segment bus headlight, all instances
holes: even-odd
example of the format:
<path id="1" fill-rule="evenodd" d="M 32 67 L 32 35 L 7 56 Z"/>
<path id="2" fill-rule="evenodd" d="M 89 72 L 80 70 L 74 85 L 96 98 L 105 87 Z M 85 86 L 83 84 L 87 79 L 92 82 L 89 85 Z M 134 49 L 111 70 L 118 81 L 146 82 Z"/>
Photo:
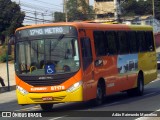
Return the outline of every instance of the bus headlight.
<path id="1" fill-rule="evenodd" d="M 71 92 L 76 90 L 77 89 L 82 85 L 82 81 L 80 81 L 76 83 L 66 90 L 67 92 Z"/>
<path id="2" fill-rule="evenodd" d="M 17 89 L 24 95 L 28 94 L 28 92 L 26 90 L 19 86 L 17 86 Z"/>

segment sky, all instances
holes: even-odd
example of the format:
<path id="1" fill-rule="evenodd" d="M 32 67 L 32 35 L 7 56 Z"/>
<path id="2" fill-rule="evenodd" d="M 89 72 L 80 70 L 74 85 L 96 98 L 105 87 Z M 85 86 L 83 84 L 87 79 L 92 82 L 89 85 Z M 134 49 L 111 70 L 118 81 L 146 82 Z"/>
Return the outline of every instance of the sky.
<path id="1" fill-rule="evenodd" d="M 25 25 L 34 24 L 45 23 L 53 21 L 54 17 L 53 18 L 53 13 L 58 11 L 59 12 L 63 12 L 63 0 L 11 0 L 17 3 L 18 4 L 20 4 L 21 8 L 21 10 L 25 12 L 26 14 L 26 16 L 23 24 Z M 93 5 L 94 1 L 95 0 L 90 0 L 90 5 Z M 37 20 L 34 19 L 37 18 Z"/>

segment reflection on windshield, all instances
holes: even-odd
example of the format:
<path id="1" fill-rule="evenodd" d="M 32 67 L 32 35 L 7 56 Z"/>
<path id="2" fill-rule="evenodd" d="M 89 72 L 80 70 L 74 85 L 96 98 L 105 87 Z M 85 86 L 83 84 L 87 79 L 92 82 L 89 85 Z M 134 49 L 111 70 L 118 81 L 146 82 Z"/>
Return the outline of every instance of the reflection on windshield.
<path id="1" fill-rule="evenodd" d="M 55 74 L 69 72 L 74 72 L 78 70 L 79 68 L 79 60 L 78 47 L 78 43 L 76 39 L 70 38 L 64 38 L 60 40 L 55 39 L 37 40 L 31 41 L 19 42 L 16 47 L 16 72 L 19 74 L 42 75 L 47 74 Z"/>

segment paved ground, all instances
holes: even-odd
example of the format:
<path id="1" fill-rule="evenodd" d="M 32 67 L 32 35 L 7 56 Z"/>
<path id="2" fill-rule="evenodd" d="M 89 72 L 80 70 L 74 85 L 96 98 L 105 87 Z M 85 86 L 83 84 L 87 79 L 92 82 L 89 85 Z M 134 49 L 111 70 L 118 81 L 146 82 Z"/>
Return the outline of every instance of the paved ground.
<path id="1" fill-rule="evenodd" d="M 5 85 L 6 86 L 8 86 L 8 82 L 7 71 L 7 67 L 6 63 L 0 63 L 0 77 L 3 78 Z M 15 86 L 15 73 L 14 70 L 15 72 L 14 68 L 14 64 L 13 63 L 9 63 L 8 65 L 9 71 L 9 82 L 10 86 Z M 1 83 L 0 85 L 0 89 L 2 87 Z M 0 92 L 1 94 L 1 90 Z"/>
<path id="2" fill-rule="evenodd" d="M 0 104 L 7 103 L 12 101 L 16 101 L 16 91 L 14 90 L 12 91 L 11 91 L 3 93 L 0 94 L 1 98 L 0 96 Z M 1 110 L 2 110 L 2 109 L 1 108 Z"/>

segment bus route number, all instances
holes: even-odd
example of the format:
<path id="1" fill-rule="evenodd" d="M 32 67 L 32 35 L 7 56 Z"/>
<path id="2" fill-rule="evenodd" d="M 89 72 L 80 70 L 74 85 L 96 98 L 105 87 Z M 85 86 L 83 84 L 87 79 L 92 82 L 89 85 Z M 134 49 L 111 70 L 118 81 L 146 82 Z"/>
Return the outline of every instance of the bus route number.
<path id="1" fill-rule="evenodd" d="M 53 91 L 57 91 L 66 89 L 65 88 L 65 86 L 52 86 L 51 89 Z"/>

